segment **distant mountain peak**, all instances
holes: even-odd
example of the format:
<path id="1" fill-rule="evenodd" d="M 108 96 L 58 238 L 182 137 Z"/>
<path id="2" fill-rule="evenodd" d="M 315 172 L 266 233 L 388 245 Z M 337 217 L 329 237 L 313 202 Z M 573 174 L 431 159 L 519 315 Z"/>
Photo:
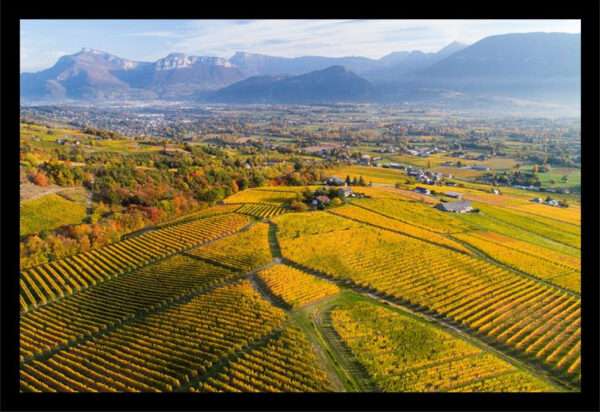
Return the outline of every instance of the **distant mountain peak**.
<path id="1" fill-rule="evenodd" d="M 325 72 L 338 73 L 350 73 L 351 71 L 348 67 L 341 65 L 333 65 L 329 67 L 322 70 Z"/>
<path id="2" fill-rule="evenodd" d="M 326 68 L 298 75 L 267 75 L 251 77 L 219 90 L 211 95 L 209 99 L 216 102 L 271 103 L 304 103 L 346 101 L 372 101 L 377 99 L 379 94 L 372 84 L 354 73 L 344 65 L 333 65 Z"/>
<path id="3" fill-rule="evenodd" d="M 86 47 L 83 47 L 79 53 L 80 54 L 85 53 L 89 53 L 101 55 L 108 55 L 110 54 L 99 50 Z"/>

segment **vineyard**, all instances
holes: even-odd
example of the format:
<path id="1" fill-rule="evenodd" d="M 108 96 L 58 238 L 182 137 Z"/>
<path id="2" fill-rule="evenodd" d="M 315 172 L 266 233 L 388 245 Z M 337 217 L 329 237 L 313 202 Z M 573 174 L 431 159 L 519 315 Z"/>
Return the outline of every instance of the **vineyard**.
<path id="1" fill-rule="evenodd" d="M 198 385 L 197 391 L 202 392 L 324 392 L 329 390 L 329 383 L 326 374 L 318 364 L 315 356 L 312 352 L 309 342 L 300 330 L 293 328 L 286 328 L 279 336 L 269 339 L 265 345 L 245 353 L 235 361 L 228 364 L 214 377 L 209 377 Z"/>
<path id="2" fill-rule="evenodd" d="M 238 209 L 237 212 L 238 213 L 249 215 L 261 219 L 268 218 L 274 216 L 284 213 L 286 209 L 277 206 L 265 204 L 245 204 Z"/>
<path id="3" fill-rule="evenodd" d="M 200 218 L 214 216 L 219 214 L 230 213 L 234 211 L 240 207 L 239 205 L 221 205 L 219 206 L 215 206 L 201 210 L 201 211 L 170 219 L 164 221 L 156 225 L 158 228 L 162 228 L 192 221 Z"/>
<path id="4" fill-rule="evenodd" d="M 20 232 L 21 236 L 32 233 L 38 233 L 43 230 L 49 230 L 54 229 L 62 225 L 80 223 L 86 216 L 86 209 L 85 202 L 77 202 L 65 199 L 65 198 L 56 194 L 49 194 L 37 199 L 26 201 L 21 204 L 20 225 Z"/>
<path id="5" fill-rule="evenodd" d="M 102 335 L 54 354 L 43 362 L 35 361 L 23 363 L 21 373 L 21 388 L 27 391 L 171 391 L 182 387 L 200 374 L 204 374 L 221 358 L 240 350 L 268 334 L 285 320 L 284 313 L 263 301 L 248 282 L 242 281 L 213 291 L 149 316 L 138 322 L 126 325 L 116 331 Z"/>
<path id="6" fill-rule="evenodd" d="M 405 189 L 399 189 L 392 187 L 370 187 L 354 187 L 353 190 L 355 193 L 362 194 L 369 198 L 382 199 L 392 199 L 408 201 L 416 201 L 431 204 L 437 204 L 436 200 L 430 197 Z"/>
<path id="7" fill-rule="evenodd" d="M 352 204 L 378 213 L 405 223 L 435 232 L 443 234 L 461 232 L 472 229 L 471 226 L 430 206 L 427 206 L 416 202 L 384 199 L 357 199 Z"/>
<path id="8" fill-rule="evenodd" d="M 343 206 L 299 213 L 282 206 L 306 187 L 271 186 L 240 191 L 218 205 L 162 222 L 109 245 L 20 271 L 20 387 L 23 392 L 312 392 L 371 390 L 387 392 L 544 392 L 579 390 L 581 378 L 581 266 L 579 238 L 581 228 L 568 222 L 572 217 L 531 215 L 526 208 L 482 204 L 482 214 L 455 215 L 443 213 L 405 191 L 392 188 L 364 188 L 369 198 L 348 198 Z"/>
<path id="9" fill-rule="evenodd" d="M 543 237 L 568 246 L 579 249 L 581 248 L 581 229 L 579 226 L 561 222 L 532 214 L 521 212 L 511 209 L 507 210 L 499 207 L 474 203 L 472 207 L 478 207 L 486 215 L 495 220 L 509 224 L 536 234 Z"/>
<path id="10" fill-rule="evenodd" d="M 259 281 L 276 297 L 286 304 L 292 307 L 300 306 L 325 297 L 339 293 L 339 288 L 334 284 L 305 273 L 287 265 L 277 265 L 261 271 L 258 274 Z"/>
<path id="11" fill-rule="evenodd" d="M 455 237 L 468 243 L 487 254 L 492 258 L 508 266 L 577 293 L 581 292 L 581 276 L 579 272 L 578 260 L 574 258 L 521 242 L 490 232 L 468 234 L 456 234 Z"/>
<path id="12" fill-rule="evenodd" d="M 26 313 L 21 319 L 21 356 L 28 358 L 47 353 L 54 349 L 124 322 L 129 319 L 156 309 L 199 290 L 213 286 L 232 277 L 232 273 L 225 269 L 187 257 L 176 255 L 159 263 L 153 264 L 131 274 L 118 277 L 112 280 L 101 283 L 97 287 L 85 290 L 68 298 Z"/>
<path id="13" fill-rule="evenodd" d="M 268 225 L 264 223 L 257 223 L 246 231 L 211 243 L 186 252 L 188 256 L 194 257 L 238 271 L 247 272 L 264 265 L 274 259 L 271 255 L 268 240 Z"/>
<path id="14" fill-rule="evenodd" d="M 559 370 L 578 379 L 580 356 L 580 299 L 559 290 L 503 269 L 493 264 L 411 238 L 386 231 L 366 227 L 352 230 L 339 230 L 280 240 L 282 254 L 286 259 L 335 278 L 346 279 L 361 287 L 374 290 L 392 298 L 416 305 L 467 326 L 478 333 L 506 346 L 517 349 L 524 355 L 534 352 L 537 359 L 553 370 Z M 288 233 L 295 228 L 287 228 Z"/>
<path id="15" fill-rule="evenodd" d="M 455 250 L 469 254 L 469 250 L 459 243 L 437 233 L 408 224 L 365 209 L 360 208 L 351 205 L 333 209 L 332 213 L 354 220 L 362 222 L 381 228 L 390 230 L 420 239 L 424 239 L 435 244 L 451 248 Z"/>
<path id="16" fill-rule="evenodd" d="M 135 269 L 161 258 L 219 237 L 236 232 L 251 222 L 247 216 L 226 214 L 195 221 L 148 233 L 95 250 L 64 259 L 25 270 L 21 272 L 21 309 L 26 312 L 30 306 L 35 307 L 72 294 L 76 291 L 90 287 L 113 277 Z"/>
<path id="17" fill-rule="evenodd" d="M 461 387 L 484 387 L 491 392 L 516 391 L 555 391 L 555 388 L 530 374 L 521 372 L 513 365 L 467 342 L 422 321 L 405 314 L 370 303 L 363 302 L 357 304 L 336 306 L 330 313 L 332 326 L 340 338 L 350 349 L 356 358 L 365 368 L 369 375 L 380 389 L 387 392 L 461 391 Z"/>
<path id="18" fill-rule="evenodd" d="M 223 201 L 227 204 L 252 203 L 262 203 L 271 205 L 280 206 L 288 201 L 296 198 L 296 192 L 292 191 L 272 190 L 265 190 L 249 189 L 236 193 Z"/>

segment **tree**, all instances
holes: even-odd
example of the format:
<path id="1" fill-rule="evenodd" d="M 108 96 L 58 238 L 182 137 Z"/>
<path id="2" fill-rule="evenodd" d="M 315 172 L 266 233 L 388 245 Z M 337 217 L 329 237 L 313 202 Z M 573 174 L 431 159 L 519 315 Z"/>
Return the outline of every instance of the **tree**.
<path id="1" fill-rule="evenodd" d="M 352 185 L 354 186 L 358 185 L 358 179 L 355 177 L 357 176 L 355 176 L 352 181 Z"/>
<path id="2" fill-rule="evenodd" d="M 429 158 L 427 164 L 429 169 L 430 168 L 432 167 L 432 160 L 430 159 Z"/>
<path id="3" fill-rule="evenodd" d="M 360 176 L 358 184 L 360 185 L 358 186 L 366 186 L 366 184 L 364 178 L 361 176 Z"/>
<path id="4" fill-rule="evenodd" d="M 456 165 L 457 167 L 461 167 L 463 166 L 462 161 L 458 160 L 460 161 L 457 161 Z"/>
<path id="5" fill-rule="evenodd" d="M 240 191 L 243 190 L 247 189 L 249 185 L 249 181 L 245 178 L 243 178 L 237 181 L 238 187 Z"/>
<path id="6" fill-rule="evenodd" d="M 290 209 L 297 212 L 303 212 L 307 210 L 307 206 L 306 204 L 302 202 L 293 201 L 291 202 L 290 203 Z"/>
<path id="7" fill-rule="evenodd" d="M 39 172 L 34 176 L 33 180 L 34 184 L 44 187 L 48 185 L 48 179 L 46 175 L 40 172 Z"/>
<path id="8" fill-rule="evenodd" d="M 340 198 L 336 197 L 331 200 L 331 205 L 337 206 L 341 204 L 342 204 L 342 200 Z"/>
<path id="9" fill-rule="evenodd" d="M 539 172 L 539 166 L 536 164 L 534 164 L 533 167 L 533 173 L 536 174 Z"/>
<path id="10" fill-rule="evenodd" d="M 551 186 L 555 185 L 556 183 L 557 182 L 553 179 L 550 179 L 549 182 Z"/>
<path id="11" fill-rule="evenodd" d="M 301 193 L 304 199 L 304 201 L 309 201 L 313 198 L 313 194 L 311 190 L 308 188 L 304 188 Z"/>
<path id="12" fill-rule="evenodd" d="M 351 176 L 347 175 L 345 181 L 345 182 L 348 187 L 351 183 L 350 177 Z"/>
<path id="13" fill-rule="evenodd" d="M 568 179 L 568 176 L 567 175 L 563 175 L 561 179 L 562 184 L 563 183 L 566 183 Z"/>

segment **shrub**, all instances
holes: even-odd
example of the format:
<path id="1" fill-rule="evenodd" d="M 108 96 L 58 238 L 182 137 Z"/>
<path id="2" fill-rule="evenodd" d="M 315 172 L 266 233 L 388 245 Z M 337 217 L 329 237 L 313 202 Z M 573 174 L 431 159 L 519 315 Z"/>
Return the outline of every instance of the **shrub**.
<path id="1" fill-rule="evenodd" d="M 46 175 L 40 172 L 39 172 L 34 176 L 33 180 L 34 184 L 44 187 L 48 185 L 48 179 Z"/>

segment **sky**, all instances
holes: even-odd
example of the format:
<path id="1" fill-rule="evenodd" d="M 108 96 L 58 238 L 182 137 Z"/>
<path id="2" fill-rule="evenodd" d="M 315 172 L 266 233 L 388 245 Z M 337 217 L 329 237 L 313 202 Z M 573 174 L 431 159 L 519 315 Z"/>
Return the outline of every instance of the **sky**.
<path id="1" fill-rule="evenodd" d="M 238 51 L 289 57 L 312 55 L 336 57 L 349 56 L 362 56 L 377 59 L 395 51 L 413 51 L 434 52 L 454 41 L 470 44 L 490 35 L 510 33 L 541 32 L 581 33 L 579 20 L 391 20 L 21 20 L 20 40 L 21 72 L 33 72 L 51 67 L 60 56 L 76 53 L 84 47 L 100 50 L 127 59 L 141 61 L 154 61 L 174 52 L 203 56 L 216 56 L 228 58 Z"/>

